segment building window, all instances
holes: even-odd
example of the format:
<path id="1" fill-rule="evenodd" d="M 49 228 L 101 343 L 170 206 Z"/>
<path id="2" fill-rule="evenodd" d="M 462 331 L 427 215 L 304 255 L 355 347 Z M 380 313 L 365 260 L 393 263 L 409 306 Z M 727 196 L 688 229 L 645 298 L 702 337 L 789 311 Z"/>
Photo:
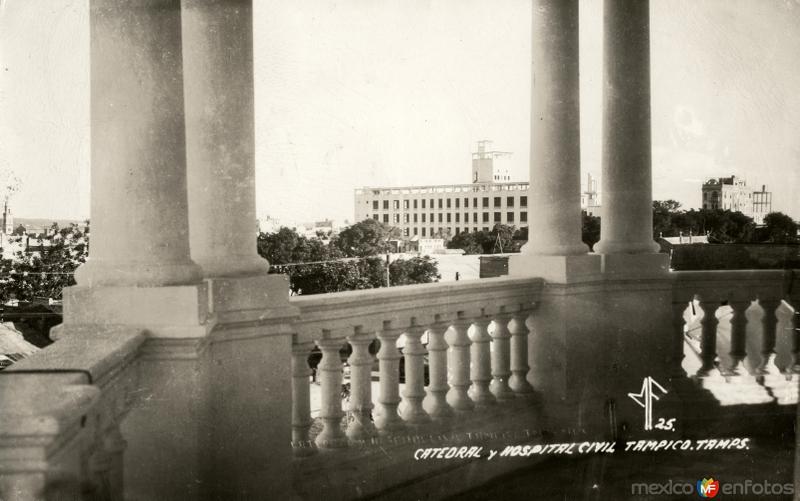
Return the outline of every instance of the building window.
<path id="1" fill-rule="evenodd" d="M 389 222 L 389 215 L 387 214 L 383 214 L 383 223 L 388 224 Z"/>
<path id="2" fill-rule="evenodd" d="M 410 201 L 406 199 L 403 202 L 404 209 L 408 210 L 409 208 Z"/>
<path id="3" fill-rule="evenodd" d="M 430 199 L 430 207 L 432 210 L 435 206 L 435 204 L 434 199 Z"/>
<path id="4" fill-rule="evenodd" d="M 455 221 L 456 223 L 460 222 L 460 215 L 461 214 L 457 213 L 455 215 Z"/>
<path id="5" fill-rule="evenodd" d="M 495 223 L 499 223 L 502 221 L 501 216 L 501 212 L 494 212 L 494 221 Z"/>
<path id="6" fill-rule="evenodd" d="M 449 224 L 451 221 L 451 213 L 447 213 L 447 215 L 446 219 Z"/>
<path id="7" fill-rule="evenodd" d="M 389 208 L 389 202 L 388 200 L 384 200 L 383 203 L 383 210 L 388 210 Z"/>
<path id="8" fill-rule="evenodd" d="M 478 227 L 474 227 L 473 230 L 474 233 L 477 233 L 478 231 Z"/>
<path id="9" fill-rule="evenodd" d="M 521 196 L 520 199 L 520 206 L 523 207 L 527 207 L 527 196 Z"/>
<path id="10" fill-rule="evenodd" d="M 527 212 L 521 212 L 520 215 L 520 222 L 527 222 Z"/>
<path id="11" fill-rule="evenodd" d="M 429 221 L 431 222 L 434 222 L 434 214 L 432 213 L 431 212 L 430 217 Z"/>
<path id="12" fill-rule="evenodd" d="M 464 208 L 469 208 L 469 198 L 464 197 Z"/>
<path id="13" fill-rule="evenodd" d="M 455 230 L 455 234 L 458 235 L 460 234 L 460 230 L 459 227 L 456 227 Z"/>
<path id="14" fill-rule="evenodd" d="M 426 222 L 426 215 L 427 214 L 423 213 L 421 215 L 421 222 Z"/>
<path id="15" fill-rule="evenodd" d="M 409 228 L 407 227 L 405 228 L 404 229 L 404 236 L 409 236 Z"/>
<path id="16" fill-rule="evenodd" d="M 424 209 L 426 208 L 426 201 L 427 200 L 423 199 L 421 201 L 421 208 Z"/>
<path id="17" fill-rule="evenodd" d="M 374 200 L 372 204 L 373 208 L 373 210 L 378 210 L 379 206 L 379 202 L 378 200 Z"/>
<path id="18" fill-rule="evenodd" d="M 400 222 L 400 214 L 393 214 L 393 222 L 396 224 Z"/>
<path id="19" fill-rule="evenodd" d="M 487 232 L 489 231 L 489 228 L 487 227 L 483 227 L 482 231 Z"/>
<path id="20" fill-rule="evenodd" d="M 474 198 L 473 199 L 473 206 L 474 208 L 478 208 L 478 198 L 476 197 Z"/>
<path id="21" fill-rule="evenodd" d="M 416 228 L 413 228 L 413 233 L 416 237 L 418 234 L 418 228 L 414 227 Z"/>
<path id="22" fill-rule="evenodd" d="M 416 223 L 418 222 L 418 214 L 415 213 L 413 216 L 413 222 Z M 424 217 L 424 214 L 423 215 Z"/>
<path id="23" fill-rule="evenodd" d="M 473 213 L 473 222 L 476 223 L 478 222 L 478 213 Z"/>
<path id="24" fill-rule="evenodd" d="M 446 208 L 451 208 L 451 200 L 449 197 L 446 201 Z"/>
<path id="25" fill-rule="evenodd" d="M 422 237 L 425 237 L 426 235 L 426 228 L 424 227 L 421 228 L 421 233 Z"/>
<path id="26" fill-rule="evenodd" d="M 489 206 L 489 198 L 487 197 L 483 197 L 482 200 L 482 207 L 484 208 L 488 208 Z"/>
<path id="27" fill-rule="evenodd" d="M 441 209 L 443 208 L 443 199 L 438 199 L 438 208 Z"/>
<path id="28" fill-rule="evenodd" d="M 379 221 L 379 217 L 378 214 L 373 214 L 373 219 L 377 221 L 378 219 Z"/>
<path id="29" fill-rule="evenodd" d="M 456 208 L 460 208 L 460 200 L 461 199 L 457 198 L 455 200 L 455 206 Z"/>
<path id="30" fill-rule="evenodd" d="M 484 212 L 483 214 L 482 212 L 482 221 L 486 223 L 490 222 L 489 221 L 489 214 L 488 212 Z"/>
<path id="31" fill-rule="evenodd" d="M 409 223 L 410 221 L 410 214 L 406 213 L 405 212 L 403 216 L 404 222 L 405 223 Z"/>
<path id="32" fill-rule="evenodd" d="M 395 210 L 399 210 L 400 206 L 400 204 L 399 200 L 393 200 L 393 209 Z"/>
<path id="33" fill-rule="evenodd" d="M 443 215 L 444 214 L 440 213 L 438 215 L 438 222 L 443 222 Z"/>
<path id="34" fill-rule="evenodd" d="M 467 227 L 466 226 L 463 230 L 464 233 L 469 233 L 469 228 Z"/>
<path id="35" fill-rule="evenodd" d="M 512 223 L 514 222 L 514 212 L 507 212 L 507 222 Z"/>
<path id="36" fill-rule="evenodd" d="M 418 200 L 414 199 L 416 200 L 413 200 L 413 208 L 416 209 L 418 208 Z"/>
<path id="37" fill-rule="evenodd" d="M 514 207 L 514 197 L 507 197 L 507 207 Z"/>
<path id="38" fill-rule="evenodd" d="M 501 197 L 494 197 L 494 207 L 497 208 L 501 207 Z"/>

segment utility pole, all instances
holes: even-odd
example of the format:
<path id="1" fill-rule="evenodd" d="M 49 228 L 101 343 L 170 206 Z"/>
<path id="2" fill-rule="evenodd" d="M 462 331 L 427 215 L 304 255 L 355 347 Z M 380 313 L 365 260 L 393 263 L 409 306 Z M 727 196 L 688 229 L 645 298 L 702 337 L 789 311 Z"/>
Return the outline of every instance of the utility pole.
<path id="1" fill-rule="evenodd" d="M 386 275 L 386 287 L 390 287 L 390 256 L 387 252 L 386 257 L 385 265 Z"/>

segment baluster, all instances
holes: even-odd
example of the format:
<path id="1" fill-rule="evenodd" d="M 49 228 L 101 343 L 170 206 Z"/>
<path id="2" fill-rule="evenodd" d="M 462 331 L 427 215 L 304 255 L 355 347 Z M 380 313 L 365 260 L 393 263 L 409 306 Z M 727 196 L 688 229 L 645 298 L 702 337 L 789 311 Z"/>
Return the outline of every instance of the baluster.
<path id="1" fill-rule="evenodd" d="M 405 330 L 405 346 L 403 351 L 405 359 L 405 388 L 403 394 L 405 399 L 401 416 L 407 423 L 416 426 L 430 423 L 430 416 L 425 412 L 422 403 L 425 396 L 424 379 L 424 356 L 427 352 L 421 342 L 421 338 L 426 329 L 416 323 L 416 318 L 411 318 L 411 325 Z"/>
<path id="2" fill-rule="evenodd" d="M 509 386 L 517 397 L 527 397 L 534 395 L 534 389 L 528 381 L 527 376 L 529 370 L 528 359 L 528 338 L 529 330 L 526 324 L 530 311 L 526 309 L 522 309 L 515 313 L 508 326 L 511 336 L 511 376 L 509 380 Z"/>
<path id="3" fill-rule="evenodd" d="M 672 377 L 681 378 L 686 377 L 687 373 L 683 366 L 684 356 L 684 344 L 685 320 L 684 315 L 689 301 L 677 301 L 672 304 L 673 345 L 671 360 L 670 371 Z"/>
<path id="4" fill-rule="evenodd" d="M 317 451 L 311 444 L 309 433 L 313 421 L 310 414 L 310 394 L 309 377 L 312 372 L 308 364 L 308 358 L 314 345 L 311 341 L 304 343 L 296 343 L 292 345 L 292 435 L 293 453 L 297 456 L 304 456 L 313 454 Z"/>
<path id="5" fill-rule="evenodd" d="M 373 358 L 369 351 L 369 347 L 375 337 L 374 333 L 362 333 L 361 328 L 356 326 L 353 335 L 349 336 L 348 340 L 352 347 L 352 353 L 348 360 L 351 369 L 350 378 L 351 386 L 347 435 L 351 440 L 365 440 L 378 434 L 372 420 L 372 413 L 371 370 L 373 363 Z"/>
<path id="6" fill-rule="evenodd" d="M 718 301 L 707 301 L 701 298 L 699 306 L 703 311 L 704 315 L 701 321 L 702 330 L 701 333 L 701 366 L 698 371 L 697 376 L 704 377 L 711 375 L 715 368 L 716 352 L 716 331 L 718 323 L 716 316 L 716 312 L 720 305 Z"/>
<path id="7" fill-rule="evenodd" d="M 109 474 L 112 468 L 112 456 L 103 448 L 103 438 L 99 436 L 96 439 L 96 443 L 89 454 L 87 462 L 88 476 L 88 482 L 84 482 L 82 489 L 84 498 L 89 499 L 105 500 L 110 499 L 110 483 Z"/>
<path id="8" fill-rule="evenodd" d="M 763 336 L 762 343 L 762 363 L 760 368 L 763 373 L 767 373 L 780 372 L 776 366 L 776 333 L 778 321 L 776 313 L 781 303 L 781 299 L 775 300 L 758 300 L 763 310 L 764 315 L 762 319 Z"/>
<path id="9" fill-rule="evenodd" d="M 470 369 L 470 377 L 472 381 L 471 393 L 471 397 L 478 406 L 489 406 L 497 403 L 495 396 L 490 392 L 490 384 L 492 380 L 491 367 L 490 343 L 492 338 L 488 335 L 488 327 L 491 322 L 490 318 L 484 316 L 482 308 L 482 316 L 473 322 L 473 328 L 471 332 L 470 339 L 472 343 L 470 347 L 470 356 L 471 360 Z"/>
<path id="10" fill-rule="evenodd" d="M 110 497 L 110 501 L 122 501 L 124 498 L 124 452 L 127 447 L 127 443 L 122 434 L 119 427 L 119 422 L 115 421 L 112 426 L 108 429 L 103 442 L 104 448 L 110 457 L 111 468 L 107 475 Z"/>
<path id="11" fill-rule="evenodd" d="M 334 339 L 325 338 L 315 341 L 323 354 L 318 367 L 321 393 L 321 405 L 320 418 L 323 424 L 323 429 L 315 440 L 317 447 L 322 448 L 338 448 L 347 446 L 347 439 L 341 428 L 341 418 L 343 417 L 341 392 L 342 388 L 342 362 L 340 356 L 340 350 L 343 344 L 342 339 Z M 329 335 L 329 331 L 324 331 L 323 336 Z"/>
<path id="12" fill-rule="evenodd" d="M 732 375 L 739 375 L 740 371 L 739 367 L 746 354 L 745 348 L 747 335 L 746 334 L 748 320 L 747 319 L 746 312 L 750 305 L 750 301 L 737 299 L 728 302 L 732 309 L 732 316 L 730 322 L 731 328 L 730 351 L 727 353 L 720 352 L 721 361 L 726 373 Z"/>
<path id="13" fill-rule="evenodd" d="M 507 326 L 512 319 L 512 315 L 503 311 L 494 318 L 494 328 L 491 334 L 492 339 L 491 358 L 491 368 L 492 380 L 490 386 L 490 390 L 497 400 L 501 401 L 514 399 L 515 396 L 509 385 L 509 377 L 511 376 L 510 363 L 510 343 L 511 335 Z"/>
<path id="14" fill-rule="evenodd" d="M 392 328 L 390 321 L 384 321 L 382 329 L 376 334 L 380 342 L 380 348 L 378 353 L 380 378 L 379 410 L 376 414 L 375 423 L 381 434 L 391 434 L 399 432 L 405 428 L 398 412 L 398 406 L 401 401 L 399 393 L 399 362 L 402 357 L 397 347 L 397 341 L 401 334 L 400 330 Z"/>
<path id="15" fill-rule="evenodd" d="M 449 376 L 450 388 L 447 394 L 447 401 L 455 411 L 470 411 L 474 409 L 474 403 L 467 394 L 471 384 L 470 377 L 470 339 L 467 334 L 470 324 L 463 316 L 463 312 L 458 312 L 458 316 L 445 334 L 449 347 L 447 360 Z"/>
<path id="16" fill-rule="evenodd" d="M 437 322 L 431 325 L 428 330 L 429 340 L 428 344 L 429 360 L 429 375 L 430 379 L 427 395 L 423 402 L 423 406 L 431 418 L 438 422 L 452 417 L 454 413 L 446 398 L 449 388 L 447 381 L 448 372 L 447 357 L 448 345 L 444 338 L 449 326 L 437 318 Z"/>

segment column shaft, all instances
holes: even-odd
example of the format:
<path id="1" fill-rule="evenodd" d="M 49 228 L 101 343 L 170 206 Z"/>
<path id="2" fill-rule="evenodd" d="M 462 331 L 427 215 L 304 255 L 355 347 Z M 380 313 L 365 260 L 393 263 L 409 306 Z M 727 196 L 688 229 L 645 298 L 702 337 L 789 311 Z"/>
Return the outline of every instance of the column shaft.
<path id="1" fill-rule="evenodd" d="M 596 252 L 604 254 L 629 254 L 658 252 L 658 245 L 653 241 L 652 210 L 650 84 L 649 0 L 604 0 L 604 61 L 602 175 L 602 204 L 601 239 L 595 247 Z"/>
<path id="2" fill-rule="evenodd" d="M 90 5 L 91 150 L 91 225 L 92 237 L 91 258 L 75 273 L 79 285 L 119 285 L 152 286 L 193 283 L 201 279 L 201 269 L 190 260 L 186 174 L 180 1 L 176 0 L 153 0 L 145 2 L 122 2 L 110 0 L 91 0 Z"/>
<path id="3" fill-rule="evenodd" d="M 580 149 L 578 0 L 533 0 L 532 50 L 531 145 L 530 159 L 529 241 L 523 248 L 523 253 L 543 255 L 563 255 L 586 254 L 589 248 L 581 242 L 580 183 Z"/>
<path id="4" fill-rule="evenodd" d="M 183 32 L 189 201 L 191 254 L 193 259 L 202 266 L 206 277 L 234 276 L 268 271 L 268 263 L 256 253 L 257 228 L 255 194 L 254 98 L 252 0 L 183 0 Z"/>

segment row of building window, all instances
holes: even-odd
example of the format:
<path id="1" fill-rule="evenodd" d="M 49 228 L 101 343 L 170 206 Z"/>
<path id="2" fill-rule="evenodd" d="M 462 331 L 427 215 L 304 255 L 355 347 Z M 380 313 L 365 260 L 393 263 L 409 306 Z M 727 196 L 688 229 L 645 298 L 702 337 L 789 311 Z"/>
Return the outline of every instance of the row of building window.
<path id="1" fill-rule="evenodd" d="M 470 227 L 454 227 L 456 228 L 449 227 L 445 228 L 441 227 L 436 228 L 417 227 L 409 228 L 407 227 L 403 229 L 403 235 L 407 237 L 416 236 L 434 238 L 445 238 L 445 233 L 450 234 L 455 230 L 455 235 L 462 233 L 470 233 Z M 481 227 L 481 231 L 489 231 L 490 227 Z M 479 231 L 479 227 L 473 227 L 472 231 L 476 233 Z"/>
<path id="2" fill-rule="evenodd" d="M 426 213 L 414 214 L 404 213 L 402 219 L 403 224 L 434 222 L 436 214 L 431 213 L 429 218 L 426 222 Z M 457 223 L 461 222 L 461 213 L 454 213 L 454 219 L 452 213 L 443 214 L 439 212 L 437 221 L 441 223 L 445 222 L 450 223 L 453 221 Z M 493 222 L 498 223 L 502 222 L 502 212 L 493 212 Z M 515 212 L 506 212 L 506 222 L 511 223 L 515 222 Z M 401 220 L 401 214 L 392 214 L 391 223 L 400 224 Z M 486 223 L 490 222 L 490 213 L 483 211 L 481 221 Z M 519 222 L 523 223 L 527 222 L 527 212 L 520 212 Z M 389 214 L 382 214 L 382 222 L 389 224 L 390 220 Z M 472 213 L 472 223 L 478 223 L 479 213 Z M 380 214 L 372 214 L 374 220 L 381 221 Z M 463 222 L 469 223 L 469 214 L 464 214 Z"/>
<path id="3" fill-rule="evenodd" d="M 404 211 L 412 208 L 413 202 L 413 209 L 426 209 L 426 199 L 416 200 L 418 199 L 410 200 L 406 199 L 402 201 Z M 455 208 L 460 208 L 462 198 L 448 199 L 438 199 L 438 209 L 446 208 L 451 209 L 454 203 Z M 502 207 L 502 197 L 493 197 L 493 207 L 497 208 Z M 515 207 L 515 197 L 506 197 L 506 207 Z M 482 208 L 490 208 L 490 197 L 482 197 Z M 400 210 L 401 200 L 396 199 L 392 201 L 392 210 Z M 520 207 L 527 207 L 527 196 L 520 196 Z M 470 208 L 470 198 L 466 197 L 463 200 L 463 208 Z M 373 200 L 372 205 L 373 210 L 379 210 L 380 205 L 378 200 Z M 389 200 L 383 200 L 382 206 L 384 210 L 389 210 Z M 472 199 L 472 208 L 478 208 L 478 197 Z M 429 208 L 434 209 L 437 199 L 430 199 Z"/>

